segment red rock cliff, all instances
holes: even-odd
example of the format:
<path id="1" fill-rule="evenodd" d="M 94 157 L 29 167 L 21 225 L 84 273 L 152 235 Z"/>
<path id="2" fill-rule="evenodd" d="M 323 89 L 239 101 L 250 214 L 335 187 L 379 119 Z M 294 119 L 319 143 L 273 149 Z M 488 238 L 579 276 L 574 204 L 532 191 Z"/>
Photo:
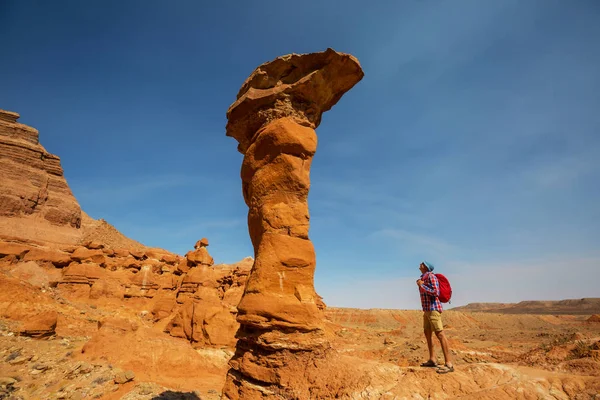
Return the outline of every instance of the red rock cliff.
<path id="1" fill-rule="evenodd" d="M 0 110 L 0 185 L 2 189 L 0 196 L 0 217 L 19 217 L 33 215 L 38 216 L 55 225 L 79 228 L 81 224 L 81 210 L 65 179 L 59 156 L 48 153 L 39 142 L 37 130 L 31 127 L 17 122 L 19 114 L 12 112 Z"/>

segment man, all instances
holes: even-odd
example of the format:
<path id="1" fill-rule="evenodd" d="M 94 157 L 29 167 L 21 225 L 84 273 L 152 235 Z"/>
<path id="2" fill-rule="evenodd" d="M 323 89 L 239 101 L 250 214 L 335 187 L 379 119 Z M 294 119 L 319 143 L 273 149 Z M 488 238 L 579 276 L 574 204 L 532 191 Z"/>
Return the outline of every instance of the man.
<path id="1" fill-rule="evenodd" d="M 440 292 L 438 279 L 432 272 L 434 268 L 433 264 L 423 261 L 419 268 L 422 275 L 416 282 L 419 288 L 422 307 L 424 312 L 423 319 L 423 324 L 424 332 L 427 342 L 429 354 L 429 358 L 427 362 L 421 364 L 422 367 L 437 367 L 437 373 L 444 374 L 454 371 L 447 339 L 444 333 L 441 315 L 443 310 L 442 305 L 438 297 Z M 444 366 L 439 367 L 436 363 L 432 338 L 432 333 L 434 331 L 440 343 L 443 351 L 445 362 Z"/>

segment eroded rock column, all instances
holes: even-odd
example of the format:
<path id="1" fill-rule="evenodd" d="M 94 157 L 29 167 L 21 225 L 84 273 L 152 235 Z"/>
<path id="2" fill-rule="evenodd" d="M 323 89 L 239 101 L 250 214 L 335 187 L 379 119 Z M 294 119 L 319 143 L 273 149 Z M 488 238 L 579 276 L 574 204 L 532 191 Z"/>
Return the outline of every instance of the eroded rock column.
<path id="1" fill-rule="evenodd" d="M 244 156 L 241 173 L 244 199 L 249 208 L 248 227 L 255 253 L 255 262 L 238 309 L 237 319 L 240 324 L 236 353 L 231 361 L 224 394 L 229 399 L 278 398 L 307 398 L 316 391 L 310 388 L 317 385 L 317 374 L 307 373 L 307 368 L 314 369 L 326 356 L 328 343 L 322 328 L 322 304 L 314 289 L 315 251 L 309 237 L 309 215 L 307 199 L 310 186 L 310 166 L 317 147 L 315 128 L 319 125 L 322 113 L 328 110 L 363 77 L 363 73 L 358 62 L 353 56 L 328 49 L 324 52 L 300 55 L 294 54 L 281 57 L 258 67 L 244 83 L 235 102 L 228 111 L 227 135 L 235 138 L 239 143 L 238 149 Z"/>

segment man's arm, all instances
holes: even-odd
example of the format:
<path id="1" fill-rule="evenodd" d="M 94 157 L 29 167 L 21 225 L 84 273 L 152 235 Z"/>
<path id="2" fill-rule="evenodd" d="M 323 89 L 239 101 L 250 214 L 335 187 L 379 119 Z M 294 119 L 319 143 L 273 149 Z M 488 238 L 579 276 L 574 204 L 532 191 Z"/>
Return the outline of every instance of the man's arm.
<path id="1" fill-rule="evenodd" d="M 439 282 L 437 278 L 433 273 L 429 273 L 426 280 L 425 281 L 420 287 L 422 291 L 436 297 L 439 297 Z"/>

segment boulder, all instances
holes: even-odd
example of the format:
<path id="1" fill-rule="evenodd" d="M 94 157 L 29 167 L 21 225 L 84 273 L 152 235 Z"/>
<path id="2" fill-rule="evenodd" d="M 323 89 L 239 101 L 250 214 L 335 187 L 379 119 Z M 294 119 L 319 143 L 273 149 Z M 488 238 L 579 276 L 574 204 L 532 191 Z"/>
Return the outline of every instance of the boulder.
<path id="1" fill-rule="evenodd" d="M 99 257 L 103 257 L 104 255 L 103 251 L 99 249 L 93 250 L 87 248 L 82 246 L 80 246 L 74 250 L 74 251 L 71 255 L 71 259 L 74 261 L 80 262 L 88 260 L 91 260 L 93 256 Z"/>
<path id="2" fill-rule="evenodd" d="M 20 331 L 21 335 L 39 338 L 54 335 L 57 323 L 58 314 L 55 310 L 42 312 L 27 320 Z"/>
<path id="3" fill-rule="evenodd" d="M 66 266 L 70 264 L 71 260 L 71 255 L 67 253 L 61 251 L 49 249 L 33 248 L 23 256 L 23 261 L 32 261 L 47 262 L 51 263 L 56 267 L 61 268 Z"/>
<path id="4" fill-rule="evenodd" d="M 197 249 L 202 247 L 206 247 L 209 245 L 208 240 L 207 238 L 203 238 L 196 242 L 195 246 L 194 244 L 194 249 Z"/>
<path id="5" fill-rule="evenodd" d="M 28 251 L 29 251 L 33 248 L 28 245 L 17 243 L 8 242 L 0 241 L 0 259 L 9 256 L 15 256 L 19 259 L 22 259 Z"/>
<path id="6" fill-rule="evenodd" d="M 125 290 L 122 284 L 116 279 L 104 278 L 100 278 L 93 283 L 90 289 L 89 299 L 106 299 L 110 298 L 117 299 L 123 299 L 124 297 Z"/>
<path id="7" fill-rule="evenodd" d="M 18 262 L 9 270 L 10 275 L 30 284 L 35 287 L 40 288 L 45 288 L 53 286 L 57 282 L 62 281 L 62 275 L 60 271 L 52 268 L 46 268 L 42 267 L 33 261 L 28 261 L 26 262 Z"/>
<path id="8" fill-rule="evenodd" d="M 85 247 L 89 249 L 96 250 L 103 249 L 106 247 L 101 242 L 93 240 L 89 241 L 87 241 L 82 245 Z"/>
<path id="9" fill-rule="evenodd" d="M 207 303 L 206 301 L 190 300 L 183 305 L 174 319 L 166 326 L 165 331 L 175 337 L 182 337 L 187 339 L 194 345 L 202 345 L 233 346 L 235 343 L 235 333 L 239 326 L 229 308 L 223 306 L 217 303 Z"/>
<path id="10" fill-rule="evenodd" d="M 117 257 L 123 258 L 127 257 L 131 255 L 129 250 L 125 249 L 123 249 L 117 248 L 119 249 L 114 249 L 114 255 Z"/>
<path id="11" fill-rule="evenodd" d="M 200 247 L 195 250 L 188 252 L 185 256 L 188 261 L 188 263 L 194 266 L 199 265 L 206 265 L 210 266 L 214 264 L 214 260 L 210 255 L 205 247 Z"/>
<path id="12" fill-rule="evenodd" d="M 174 309 L 176 302 L 175 296 L 169 297 L 159 297 L 155 302 L 151 311 L 155 321 L 165 318 L 171 315 Z"/>

